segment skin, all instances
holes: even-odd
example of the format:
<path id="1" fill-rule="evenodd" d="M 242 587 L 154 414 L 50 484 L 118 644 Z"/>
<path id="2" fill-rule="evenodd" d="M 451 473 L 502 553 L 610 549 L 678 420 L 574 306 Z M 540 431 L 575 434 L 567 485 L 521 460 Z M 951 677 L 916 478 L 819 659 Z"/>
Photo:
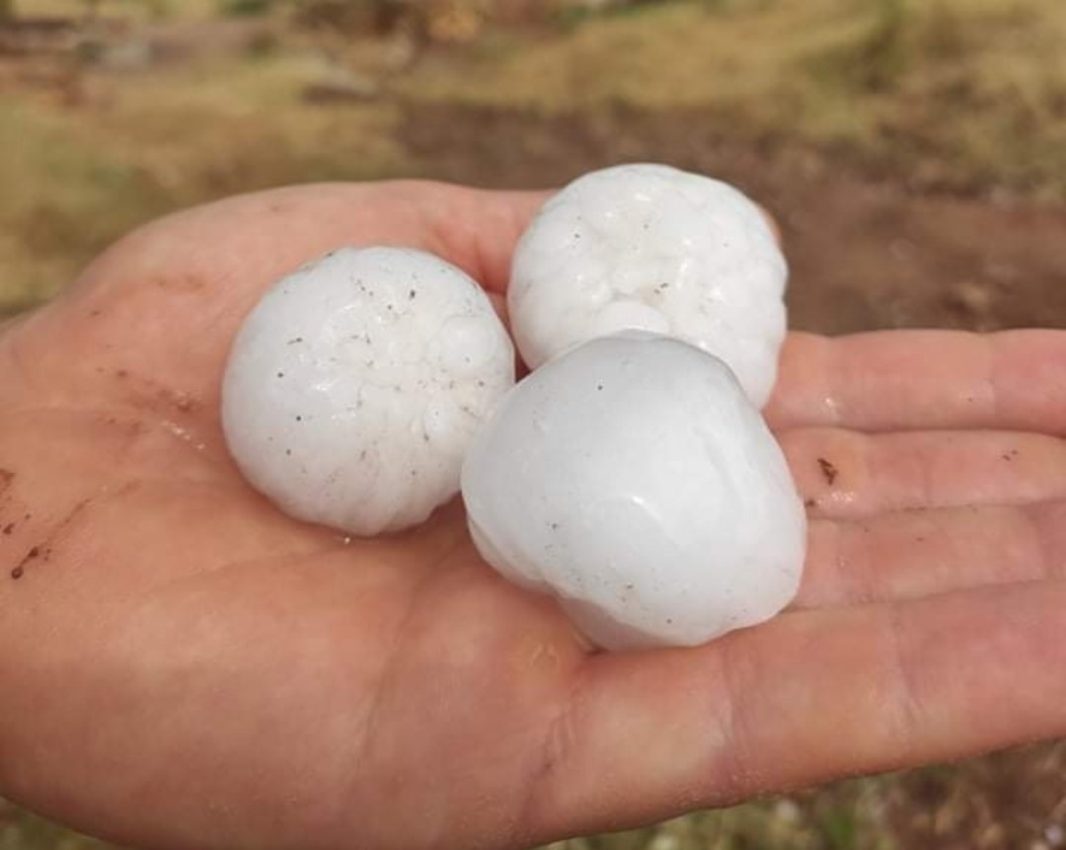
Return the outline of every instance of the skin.
<path id="1" fill-rule="evenodd" d="M 76 827 L 130 845 L 153 848 L 506 848 L 639 823 L 836 777 L 954 758 L 1066 731 L 1066 334 L 1036 330 L 993 335 L 900 331 L 831 339 L 795 333 L 786 344 L 779 387 L 768 411 L 812 514 L 810 552 L 804 586 L 793 608 L 772 621 L 696 649 L 610 655 L 591 653 L 550 602 L 508 586 L 477 558 L 455 504 L 405 536 L 347 541 L 334 532 L 287 519 L 244 484 L 227 456 L 218 423 L 218 385 L 229 341 L 258 294 L 279 275 L 342 242 L 407 244 L 438 252 L 502 295 L 513 242 L 543 196 L 402 183 L 305 187 L 236 198 L 164 219 L 129 236 L 99 258 L 60 300 L 3 328 L 0 345 L 0 794 Z"/>

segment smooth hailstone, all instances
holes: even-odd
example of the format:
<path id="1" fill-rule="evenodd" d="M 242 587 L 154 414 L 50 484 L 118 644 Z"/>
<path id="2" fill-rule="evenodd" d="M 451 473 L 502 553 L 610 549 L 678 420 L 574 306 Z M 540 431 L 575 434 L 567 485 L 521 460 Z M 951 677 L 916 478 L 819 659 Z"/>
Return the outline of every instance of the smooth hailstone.
<path id="1" fill-rule="evenodd" d="M 514 382 L 513 345 L 483 290 L 463 272 L 433 255 L 410 249 L 377 247 L 338 249 L 276 283 L 248 315 L 233 344 L 222 387 L 222 420 L 230 451 L 248 481 L 291 516 L 367 536 L 417 524 L 458 491 L 461 462 L 473 435 Z"/>
<path id="2" fill-rule="evenodd" d="M 507 578 L 522 586 L 555 594 L 578 627 L 595 643 L 608 649 L 700 644 L 731 630 L 765 621 L 781 610 L 797 591 L 805 553 L 805 514 L 780 448 L 725 363 L 688 343 L 632 330 L 590 341 L 547 363 L 513 389 L 472 445 L 462 470 L 462 490 L 473 540 L 482 556 Z"/>
<path id="3" fill-rule="evenodd" d="M 775 382 L 778 355 L 787 327 L 783 300 L 788 268 L 766 217 L 752 201 L 729 184 L 662 165 L 630 164 L 592 172 L 570 183 L 544 205 L 515 248 L 508 298 L 509 314 L 517 346 L 525 362 L 533 369 L 575 344 L 623 329 L 639 329 L 679 337 L 719 357 L 733 369 L 752 402 L 762 408 Z"/>

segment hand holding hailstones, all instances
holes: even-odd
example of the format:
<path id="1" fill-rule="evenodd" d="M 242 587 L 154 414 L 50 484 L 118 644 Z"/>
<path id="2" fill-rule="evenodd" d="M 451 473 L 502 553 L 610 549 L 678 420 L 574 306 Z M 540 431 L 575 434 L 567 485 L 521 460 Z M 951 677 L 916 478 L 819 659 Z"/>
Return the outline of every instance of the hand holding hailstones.
<path id="1" fill-rule="evenodd" d="M 223 385 L 223 421 L 229 447 L 247 479 L 289 514 L 365 536 L 421 523 L 462 486 L 472 537 L 484 559 L 516 584 L 555 594 L 575 624 L 596 644 L 611 649 L 697 644 L 773 616 L 791 600 L 799 584 L 805 549 L 805 514 L 780 450 L 757 412 L 772 388 L 785 327 L 783 296 L 787 269 L 769 225 L 756 205 L 727 184 L 663 166 L 631 164 L 594 172 L 570 184 L 546 203 L 516 248 L 507 303 L 519 352 L 535 371 L 515 388 L 511 342 L 485 294 L 461 271 L 426 253 L 394 248 L 344 249 L 279 281 L 251 312 L 234 343 Z"/>

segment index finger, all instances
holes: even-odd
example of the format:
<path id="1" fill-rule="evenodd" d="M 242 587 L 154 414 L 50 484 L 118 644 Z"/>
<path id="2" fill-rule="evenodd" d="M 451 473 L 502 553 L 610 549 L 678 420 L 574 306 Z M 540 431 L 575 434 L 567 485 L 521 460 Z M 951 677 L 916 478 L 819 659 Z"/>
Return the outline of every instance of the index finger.
<path id="1" fill-rule="evenodd" d="M 782 353 L 778 384 L 765 413 L 773 428 L 833 426 L 865 431 L 984 428 L 1041 432 L 1059 436 L 1066 435 L 1066 331 L 1031 329 L 984 334 L 937 330 L 904 330 L 880 331 L 833 338 L 804 333 L 791 333 Z"/>

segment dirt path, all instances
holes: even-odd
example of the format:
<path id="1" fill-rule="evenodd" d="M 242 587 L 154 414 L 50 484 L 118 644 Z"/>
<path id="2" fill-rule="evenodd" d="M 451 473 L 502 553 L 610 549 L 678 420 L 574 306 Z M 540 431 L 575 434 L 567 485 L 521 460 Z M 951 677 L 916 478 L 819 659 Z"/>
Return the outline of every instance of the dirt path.
<path id="1" fill-rule="evenodd" d="M 887 327 L 931 326 L 991 329 L 1032 325 L 1066 327 L 1066 210 L 1036 208 L 987 199 L 926 195 L 899 182 L 867 176 L 822 154 L 771 145 L 746 147 L 723 139 L 710 114 L 687 111 L 649 114 L 624 110 L 551 118 L 505 110 L 420 105 L 408 107 L 401 138 L 429 176 L 487 186 L 549 186 L 563 182 L 585 170 L 613 162 L 643 160 L 663 161 L 718 176 L 740 185 L 772 209 L 780 219 L 793 272 L 791 288 L 791 322 L 795 327 L 832 333 Z"/>

